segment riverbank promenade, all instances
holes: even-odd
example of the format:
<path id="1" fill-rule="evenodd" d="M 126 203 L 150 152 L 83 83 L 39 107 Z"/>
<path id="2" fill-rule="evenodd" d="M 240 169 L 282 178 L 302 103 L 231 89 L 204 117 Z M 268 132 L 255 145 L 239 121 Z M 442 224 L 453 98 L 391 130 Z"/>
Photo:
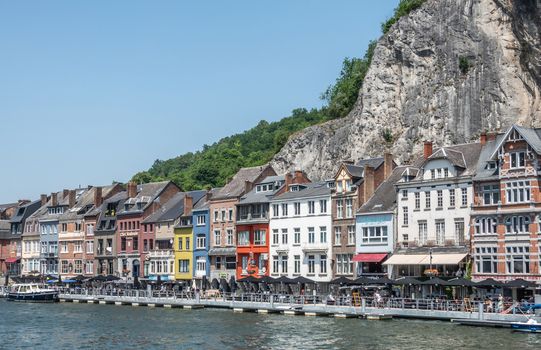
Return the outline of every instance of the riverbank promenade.
<path id="1" fill-rule="evenodd" d="M 223 308 L 238 312 L 279 313 L 286 315 L 313 316 L 321 316 L 343 318 L 363 318 L 377 320 L 396 318 L 430 319 L 451 321 L 456 319 L 463 320 L 481 321 L 480 325 L 494 325 L 523 321 L 532 316 L 523 314 L 516 308 L 509 308 L 506 313 L 487 309 L 483 303 L 471 303 L 459 300 L 453 301 L 446 300 L 389 298 L 383 299 L 378 302 L 372 298 L 361 298 L 354 300 L 348 297 L 339 298 L 331 305 L 322 301 L 326 298 L 319 296 L 298 296 L 263 294 L 217 294 L 211 297 L 193 293 L 174 293 L 170 291 L 124 290 L 114 291 L 110 290 L 84 289 L 86 290 L 66 290 L 59 295 L 61 302 L 89 303 L 119 305 L 193 309 L 204 308 Z"/>

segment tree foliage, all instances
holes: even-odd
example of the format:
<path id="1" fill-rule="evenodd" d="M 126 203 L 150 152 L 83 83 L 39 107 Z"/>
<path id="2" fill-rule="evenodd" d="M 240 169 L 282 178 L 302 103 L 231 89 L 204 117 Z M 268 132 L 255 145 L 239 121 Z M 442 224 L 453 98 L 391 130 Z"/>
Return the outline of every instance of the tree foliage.
<path id="1" fill-rule="evenodd" d="M 140 172 L 133 176 L 132 181 L 139 183 L 145 183 L 155 181 L 172 180 L 186 190 L 201 189 L 212 187 L 223 186 L 242 167 L 261 165 L 269 161 L 285 144 L 291 135 L 307 127 L 346 116 L 352 109 L 357 101 L 358 95 L 370 66 L 376 45 L 376 41 L 371 41 L 365 54 L 362 58 L 345 58 L 339 75 L 334 84 L 328 87 L 321 97 L 326 103 L 322 108 L 309 110 L 302 108 L 294 109 L 289 116 L 275 122 L 260 121 L 256 126 L 241 133 L 226 137 L 211 145 L 204 145 L 200 151 L 187 153 L 168 160 L 156 160 L 149 170 Z M 391 26 L 402 16 L 419 7 L 426 0 L 401 0 L 392 18 L 382 24 L 382 30 L 385 34 Z M 391 133 L 382 136 L 386 139 L 393 137 Z"/>

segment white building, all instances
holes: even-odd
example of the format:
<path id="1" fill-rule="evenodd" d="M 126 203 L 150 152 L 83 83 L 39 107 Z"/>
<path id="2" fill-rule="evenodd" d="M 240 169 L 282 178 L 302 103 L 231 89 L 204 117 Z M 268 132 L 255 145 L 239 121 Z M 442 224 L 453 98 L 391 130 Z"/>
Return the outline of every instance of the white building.
<path id="1" fill-rule="evenodd" d="M 332 250 L 331 229 L 332 225 L 331 212 L 331 192 L 326 182 L 291 186 L 289 191 L 274 198 L 270 204 L 270 275 L 274 277 L 285 276 L 292 278 L 303 276 L 318 282 L 329 282 L 332 277 L 332 269 L 331 262 Z"/>
<path id="2" fill-rule="evenodd" d="M 426 142 L 424 148 L 424 154 L 417 167 L 406 168 L 401 179 L 397 184 L 397 252 L 383 264 L 394 268 L 393 276 L 402 275 L 423 276 L 431 266 L 441 276 L 455 275 L 456 271 L 464 269 L 465 259 L 468 253 L 469 239 L 470 208 L 473 198 L 472 177 L 475 173 L 481 149 L 480 143 L 473 143 L 440 148 L 433 152 L 432 143 Z"/>

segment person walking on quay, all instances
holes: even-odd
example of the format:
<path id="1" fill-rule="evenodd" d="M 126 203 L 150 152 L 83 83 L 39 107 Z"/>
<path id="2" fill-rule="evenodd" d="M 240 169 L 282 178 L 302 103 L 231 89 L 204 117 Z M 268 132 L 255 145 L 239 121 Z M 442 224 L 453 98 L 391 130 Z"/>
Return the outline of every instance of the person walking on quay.
<path id="1" fill-rule="evenodd" d="M 503 296 L 501 293 L 498 298 L 497 310 L 499 313 L 503 312 L 504 303 Z"/>

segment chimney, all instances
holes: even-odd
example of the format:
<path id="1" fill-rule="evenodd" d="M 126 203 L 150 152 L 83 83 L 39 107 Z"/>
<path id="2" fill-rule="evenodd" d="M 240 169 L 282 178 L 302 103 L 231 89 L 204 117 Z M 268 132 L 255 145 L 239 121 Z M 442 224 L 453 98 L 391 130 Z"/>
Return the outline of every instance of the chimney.
<path id="1" fill-rule="evenodd" d="M 487 133 L 483 132 L 484 133 L 481 133 L 480 137 L 480 141 L 481 145 L 485 145 L 487 141 Z"/>
<path id="2" fill-rule="evenodd" d="M 69 190 L 68 189 L 64 189 L 63 192 L 63 199 L 66 199 L 69 194 Z"/>
<path id="3" fill-rule="evenodd" d="M 137 193 L 137 184 L 134 182 L 129 181 L 127 186 L 128 194 L 127 192 L 128 198 L 132 198 L 136 197 Z"/>
<path id="4" fill-rule="evenodd" d="M 374 170 L 374 168 L 368 165 L 365 165 L 364 170 L 364 202 L 367 202 L 369 198 L 373 195 L 375 187 Z M 363 203 L 359 203 L 360 206 Z"/>
<path id="5" fill-rule="evenodd" d="M 387 152 L 385 153 L 384 154 L 384 179 L 388 179 L 392 172 L 394 167 L 393 164 L 393 157 L 392 153 Z"/>
<path id="6" fill-rule="evenodd" d="M 193 199 L 191 196 L 187 195 L 184 198 L 184 210 L 183 215 L 186 216 L 190 215 L 191 212 L 193 208 Z"/>
<path id="7" fill-rule="evenodd" d="M 296 172 L 295 170 L 294 182 L 297 183 L 302 183 L 304 178 L 303 171 L 299 170 L 297 170 Z"/>
<path id="8" fill-rule="evenodd" d="M 286 191 L 289 191 L 289 187 L 293 182 L 293 174 L 291 172 L 287 172 L 285 176 L 285 185 Z"/>
<path id="9" fill-rule="evenodd" d="M 433 151 L 433 145 L 432 141 L 425 141 L 424 143 L 424 147 L 423 152 L 424 158 L 425 160 L 429 158 L 432 155 Z"/>
<path id="10" fill-rule="evenodd" d="M 73 208 L 75 204 L 76 197 L 76 193 L 75 190 L 70 190 L 68 194 L 69 198 L 68 197 L 68 202 L 69 208 Z"/>
<path id="11" fill-rule="evenodd" d="M 495 132 L 489 132 L 491 133 L 487 133 L 487 141 L 495 141 L 496 139 L 497 133 Z"/>
<path id="12" fill-rule="evenodd" d="M 18 202 L 18 206 L 22 206 L 25 205 L 30 202 L 29 200 L 25 199 L 19 199 Z"/>
<path id="13" fill-rule="evenodd" d="M 252 182 L 248 181 L 249 180 L 245 180 L 245 187 L 244 194 L 245 194 L 251 191 L 253 187 L 253 186 Z"/>
<path id="14" fill-rule="evenodd" d="M 94 203 L 95 207 L 101 206 L 102 202 L 103 204 L 102 187 L 95 187 L 94 192 Z"/>
<path id="15" fill-rule="evenodd" d="M 57 206 L 58 205 L 58 201 L 57 194 L 58 193 L 54 192 L 52 193 L 51 194 L 51 203 L 52 201 L 51 205 L 53 206 Z"/>
<path id="16" fill-rule="evenodd" d="M 207 190 L 205 197 L 206 202 L 207 201 L 210 201 L 212 197 L 212 193 L 211 190 Z"/>
<path id="17" fill-rule="evenodd" d="M 48 200 L 47 195 L 45 194 L 41 194 L 41 198 L 40 196 L 41 202 L 41 206 L 47 205 L 46 204 Z"/>

